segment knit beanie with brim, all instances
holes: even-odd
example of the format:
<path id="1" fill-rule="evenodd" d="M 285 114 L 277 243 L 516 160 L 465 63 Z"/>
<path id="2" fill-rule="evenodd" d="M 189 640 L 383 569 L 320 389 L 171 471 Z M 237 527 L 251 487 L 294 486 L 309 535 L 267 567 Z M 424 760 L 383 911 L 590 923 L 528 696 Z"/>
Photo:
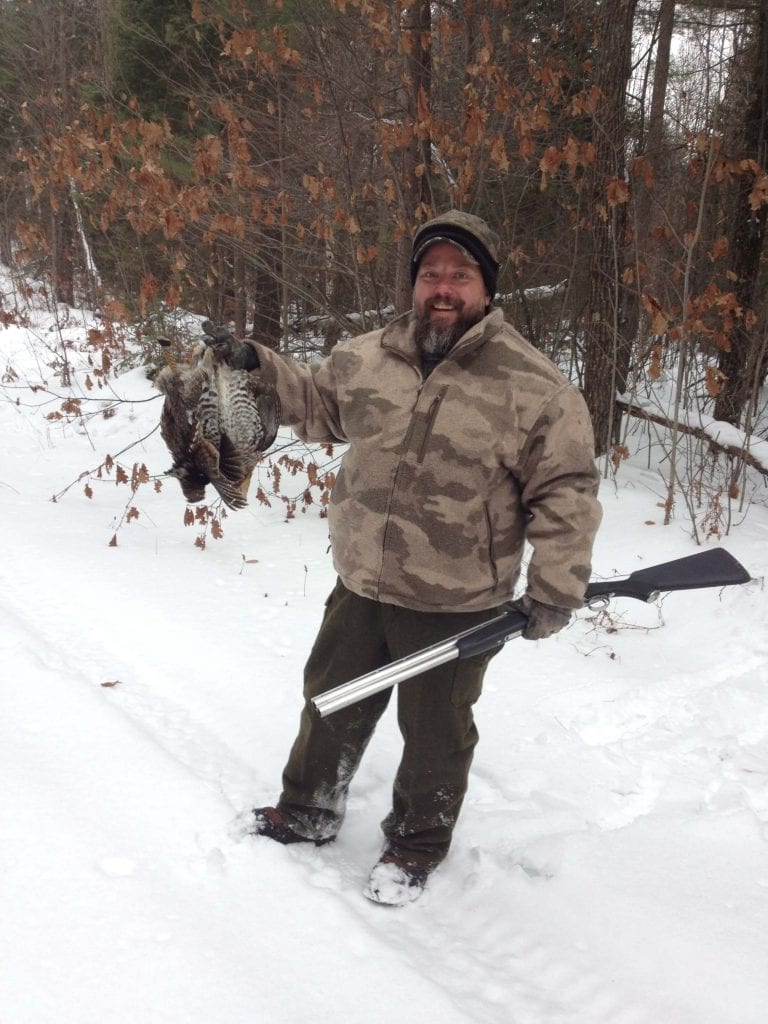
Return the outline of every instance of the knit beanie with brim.
<path id="1" fill-rule="evenodd" d="M 419 262 L 428 248 L 433 244 L 440 242 L 447 242 L 458 247 L 479 266 L 487 292 L 492 300 L 496 293 L 498 275 L 500 268 L 498 257 L 500 241 L 499 236 L 479 217 L 462 211 L 452 210 L 429 221 L 418 230 L 413 240 L 411 270 L 411 282 L 415 283 Z"/>

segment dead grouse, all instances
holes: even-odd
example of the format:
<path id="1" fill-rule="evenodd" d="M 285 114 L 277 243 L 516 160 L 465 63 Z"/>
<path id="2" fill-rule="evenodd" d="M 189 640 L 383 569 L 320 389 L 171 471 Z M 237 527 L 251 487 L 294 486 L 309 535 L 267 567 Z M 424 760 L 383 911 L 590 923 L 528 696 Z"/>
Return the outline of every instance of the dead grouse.
<path id="1" fill-rule="evenodd" d="M 280 405 L 277 392 L 256 373 L 233 369 L 217 357 L 215 345 L 204 345 L 199 349 L 194 364 L 164 367 L 156 377 L 157 387 L 165 394 L 160 423 L 161 434 L 173 458 L 173 464 L 167 475 L 177 477 L 187 502 L 203 502 L 207 484 L 211 483 L 228 507 L 238 510 L 247 504 L 247 493 L 253 470 L 261 455 L 274 442 L 280 419 Z"/>

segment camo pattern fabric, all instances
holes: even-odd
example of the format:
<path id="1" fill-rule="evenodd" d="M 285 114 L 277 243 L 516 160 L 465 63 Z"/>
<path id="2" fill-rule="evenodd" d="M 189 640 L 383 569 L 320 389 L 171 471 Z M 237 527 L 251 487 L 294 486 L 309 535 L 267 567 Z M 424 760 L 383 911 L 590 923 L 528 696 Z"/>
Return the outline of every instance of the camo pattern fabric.
<path id="1" fill-rule="evenodd" d="M 581 606 L 589 576 L 593 540 L 601 518 L 592 429 L 584 400 L 575 388 L 494 309 L 465 334 L 424 381 L 410 313 L 403 315 L 385 328 L 339 343 L 325 360 L 312 366 L 301 364 L 257 344 L 262 377 L 275 385 L 280 396 L 283 422 L 308 442 L 343 442 L 348 444 L 332 493 L 329 517 L 334 566 L 346 588 L 363 597 L 422 611 L 472 611 L 494 607 L 511 597 L 520 572 L 525 539 L 533 547 L 525 591 L 535 600 L 569 609 Z"/>

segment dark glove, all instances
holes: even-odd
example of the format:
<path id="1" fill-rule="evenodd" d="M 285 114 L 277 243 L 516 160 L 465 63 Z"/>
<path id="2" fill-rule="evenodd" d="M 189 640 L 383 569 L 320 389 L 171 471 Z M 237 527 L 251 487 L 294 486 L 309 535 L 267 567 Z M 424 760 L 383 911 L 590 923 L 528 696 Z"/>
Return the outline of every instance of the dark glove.
<path id="1" fill-rule="evenodd" d="M 522 635 L 525 639 L 534 640 L 544 639 L 558 632 L 567 625 L 570 620 L 572 612 L 568 609 L 547 605 L 525 595 L 512 602 L 512 607 L 526 615 L 528 621 Z"/>
<path id="2" fill-rule="evenodd" d="M 260 363 L 256 350 L 250 345 L 237 341 L 226 327 L 217 327 L 209 321 L 204 321 L 202 327 L 205 336 L 205 344 L 214 349 L 216 360 L 225 363 L 233 369 L 251 371 L 259 368 Z"/>

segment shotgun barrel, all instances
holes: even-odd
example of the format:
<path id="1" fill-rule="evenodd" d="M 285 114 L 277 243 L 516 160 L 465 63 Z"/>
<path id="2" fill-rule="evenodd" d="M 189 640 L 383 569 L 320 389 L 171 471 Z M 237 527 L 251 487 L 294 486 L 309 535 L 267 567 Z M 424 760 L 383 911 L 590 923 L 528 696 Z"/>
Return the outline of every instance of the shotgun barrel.
<path id="1" fill-rule="evenodd" d="M 314 709 L 324 717 L 433 668 L 453 660 L 471 657 L 501 646 L 522 634 L 527 621 L 524 614 L 510 606 L 506 611 L 490 620 L 334 688 L 316 697 L 312 702 Z M 715 548 L 637 571 L 626 577 L 591 582 L 586 589 L 584 605 L 592 607 L 604 604 L 616 597 L 627 597 L 648 602 L 654 600 L 660 593 L 744 584 L 751 579 L 750 574 L 735 558 L 722 548 Z"/>

